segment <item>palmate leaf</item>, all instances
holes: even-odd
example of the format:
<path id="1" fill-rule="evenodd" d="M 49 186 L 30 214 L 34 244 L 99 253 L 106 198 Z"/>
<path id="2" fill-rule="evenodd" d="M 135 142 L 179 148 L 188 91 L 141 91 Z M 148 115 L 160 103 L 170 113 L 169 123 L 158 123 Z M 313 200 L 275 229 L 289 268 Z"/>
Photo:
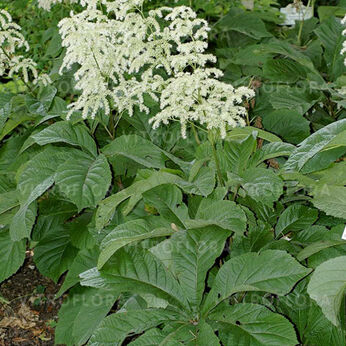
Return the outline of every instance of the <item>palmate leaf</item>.
<path id="1" fill-rule="evenodd" d="M 346 256 L 340 256 L 327 261 L 318 266 L 312 276 L 307 289 L 308 293 L 312 299 L 314 299 L 321 308 L 326 317 L 336 326 L 340 326 L 339 316 L 341 303 L 346 289 Z"/>
<path id="2" fill-rule="evenodd" d="M 59 312 L 59 320 L 56 328 L 55 337 L 55 343 L 69 346 L 78 345 L 83 345 L 89 338 L 100 323 L 111 309 L 118 295 L 117 292 L 100 289 L 77 287 L 70 292 L 70 295 L 61 308 Z"/>
<path id="3" fill-rule="evenodd" d="M 101 252 L 98 261 L 98 268 L 100 269 L 113 254 L 121 248 L 129 244 L 138 242 L 142 240 L 153 238 L 168 236 L 174 233 L 174 230 L 171 228 L 166 227 L 166 228 L 161 227 L 161 228 L 152 229 L 152 225 L 144 219 L 135 219 L 137 220 L 132 220 L 118 226 L 114 230 L 110 231 L 107 235 L 103 240 L 101 244 Z"/>
<path id="4" fill-rule="evenodd" d="M 61 192 L 75 204 L 81 210 L 87 207 L 95 207 L 107 193 L 112 178 L 110 168 L 106 158 L 102 154 L 94 158 L 87 155 L 82 152 L 78 152 L 72 158 L 61 165 L 59 167 L 56 174 L 56 182 Z"/>
<path id="5" fill-rule="evenodd" d="M 131 292 L 141 294 L 148 293 L 160 298 L 166 299 L 176 305 L 186 309 L 188 305 L 186 298 L 180 286 L 177 281 L 173 276 L 164 266 L 161 261 L 148 251 L 139 247 L 127 249 L 123 248 L 116 252 L 110 261 L 109 260 L 100 272 L 95 268 L 85 272 L 80 275 L 82 279 L 81 284 L 85 286 L 89 286 L 97 288 L 114 288 L 123 292 Z"/>
<path id="6" fill-rule="evenodd" d="M 0 231 L 0 254 L 1 258 L 0 267 L 0 282 L 6 279 L 16 272 L 23 263 L 25 258 L 26 244 L 26 240 L 14 241 L 12 240 L 7 229 L 5 229 Z"/>
<path id="7" fill-rule="evenodd" d="M 220 338 L 224 345 L 249 345 L 253 346 L 272 345 L 288 345 L 293 346 L 298 344 L 295 331 L 293 326 L 287 319 L 280 315 L 271 311 L 267 308 L 261 305 L 244 303 L 231 306 L 224 304 L 218 308 L 208 316 L 208 319 L 215 321 L 215 325 L 219 331 Z"/>
<path id="8" fill-rule="evenodd" d="M 259 254 L 255 253 L 249 253 L 236 257 L 232 258 L 222 266 L 217 275 L 211 290 L 202 308 L 203 314 L 206 314 L 224 300 L 233 294 L 238 292 L 249 291 L 262 291 L 280 295 L 287 294 L 293 287 L 295 283 L 311 272 L 311 269 L 306 268 L 301 265 L 290 255 L 284 251 L 272 250 L 266 250 Z"/>
<path id="9" fill-rule="evenodd" d="M 121 345 L 127 336 L 135 334 L 139 334 L 146 330 L 157 326 L 162 323 L 179 318 L 179 314 L 163 309 L 144 309 L 140 310 L 132 310 L 123 312 L 119 312 L 112 314 L 103 320 L 90 339 L 88 345 L 92 346 L 103 345 Z"/>

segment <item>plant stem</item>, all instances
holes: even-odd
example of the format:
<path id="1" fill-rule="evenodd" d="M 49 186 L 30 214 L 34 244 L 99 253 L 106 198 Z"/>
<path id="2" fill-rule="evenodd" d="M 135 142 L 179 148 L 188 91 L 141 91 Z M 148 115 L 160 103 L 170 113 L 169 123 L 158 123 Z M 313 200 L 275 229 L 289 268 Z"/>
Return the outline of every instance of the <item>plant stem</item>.
<path id="1" fill-rule="evenodd" d="M 225 186 L 223 181 L 221 169 L 219 159 L 217 154 L 216 141 L 214 137 L 215 134 L 210 132 L 209 131 L 208 138 L 210 143 L 211 143 L 213 154 L 214 159 L 216 167 L 218 179 L 221 186 Z"/>

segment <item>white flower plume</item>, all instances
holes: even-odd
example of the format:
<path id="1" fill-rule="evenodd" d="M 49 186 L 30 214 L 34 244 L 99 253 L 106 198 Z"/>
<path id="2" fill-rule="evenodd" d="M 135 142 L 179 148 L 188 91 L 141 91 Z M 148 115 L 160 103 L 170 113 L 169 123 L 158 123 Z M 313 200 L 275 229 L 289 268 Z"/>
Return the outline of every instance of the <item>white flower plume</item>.
<path id="1" fill-rule="evenodd" d="M 0 13 L 0 76 L 3 76 L 7 71 L 10 78 L 16 73 L 21 74 L 25 83 L 29 82 L 29 78 L 30 72 L 34 79 L 34 83 L 42 82 L 46 86 L 50 81 L 49 77 L 46 74 L 43 79 L 38 76 L 37 65 L 31 58 L 27 58 L 22 55 L 18 54 L 18 50 L 22 50 L 29 51 L 29 44 L 21 33 L 21 27 L 12 21 L 11 15 L 6 10 L 1 10 Z"/>
<path id="2" fill-rule="evenodd" d="M 82 111 L 83 118 L 94 118 L 99 110 L 104 110 L 108 115 L 114 106 L 120 114 L 125 111 L 132 115 L 135 107 L 139 107 L 140 111 L 150 112 L 144 101 L 144 96 L 149 95 L 161 105 L 161 112 L 151 120 L 155 129 L 161 123 L 166 124 L 171 120 L 179 120 L 182 126 L 182 133 L 185 138 L 187 122 L 198 121 L 209 129 L 218 128 L 224 137 L 227 125 L 231 126 L 244 125 L 243 117 L 247 111 L 240 105 L 244 98 L 254 97 L 253 91 L 246 88 L 235 89 L 230 85 L 217 80 L 222 74 L 218 69 L 208 69 L 206 65 L 216 62 L 216 56 L 206 53 L 209 28 L 207 21 L 197 18 L 196 14 L 190 7 L 182 6 L 173 8 L 162 7 L 144 14 L 142 8 L 144 0 L 80 0 L 86 9 L 82 12 L 63 19 L 59 24 L 60 32 L 66 52 L 60 73 L 77 63 L 80 67 L 75 74 L 76 88 L 82 92 L 78 99 L 70 105 L 69 117 L 75 111 Z M 105 6 L 107 13 L 102 13 L 97 7 L 98 2 Z"/>

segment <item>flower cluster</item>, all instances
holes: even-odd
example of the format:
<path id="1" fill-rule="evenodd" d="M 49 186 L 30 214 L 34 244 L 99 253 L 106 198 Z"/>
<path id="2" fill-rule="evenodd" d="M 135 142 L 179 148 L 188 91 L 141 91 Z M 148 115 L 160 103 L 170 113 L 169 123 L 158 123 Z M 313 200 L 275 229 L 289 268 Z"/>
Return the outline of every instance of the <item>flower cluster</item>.
<path id="1" fill-rule="evenodd" d="M 346 39 L 343 43 L 343 48 L 341 52 L 342 55 L 346 53 Z M 346 25 L 346 14 L 342 21 L 342 24 L 345 25 Z M 346 28 L 343 32 L 343 35 L 346 36 Z M 345 67 L 346 65 L 346 57 L 344 61 Z"/>
<path id="2" fill-rule="evenodd" d="M 100 109 L 109 114 L 114 104 L 120 114 L 125 111 L 132 115 L 135 106 L 149 114 L 149 110 L 144 101 L 144 96 L 149 95 L 160 104 L 161 112 L 150 120 L 155 128 L 161 123 L 167 124 L 171 120 L 179 120 L 182 126 L 182 135 L 186 136 L 186 126 L 189 121 L 197 121 L 206 125 L 207 129 L 218 128 L 225 137 L 226 125 L 233 126 L 244 124 L 242 118 L 246 111 L 241 105 L 243 98 L 254 97 L 254 92 L 246 88 L 235 89 L 230 85 L 217 80 L 222 74 L 218 69 L 208 69 L 208 64 L 217 62 L 215 56 L 206 53 L 209 28 L 207 21 L 197 18 L 196 14 L 190 7 L 182 6 L 173 8 L 163 7 L 150 11 L 145 15 L 142 10 L 143 0 L 80 0 L 86 9 L 82 12 L 63 19 L 59 24 L 63 45 L 67 50 L 60 72 L 76 64 L 80 66 L 75 75 L 77 89 L 81 91 L 80 97 L 70 105 L 69 117 L 74 111 L 82 111 L 83 118 L 94 118 Z M 106 10 L 106 14 L 97 9 L 97 3 L 102 3 Z"/>
<path id="3" fill-rule="evenodd" d="M 18 50 L 24 49 L 25 51 L 29 51 L 29 44 L 21 33 L 21 27 L 12 21 L 11 15 L 6 10 L 1 10 L 0 13 L 0 76 L 3 76 L 7 71 L 10 78 L 16 73 L 22 74 L 24 82 L 28 83 L 30 72 L 34 79 L 34 83 L 42 82 L 45 85 L 51 81 L 47 75 L 38 76 L 37 65 L 33 60 L 22 55 L 17 54 Z"/>
<path id="4" fill-rule="evenodd" d="M 62 3 L 63 1 L 67 1 L 71 3 L 76 3 L 79 1 L 77 0 L 38 0 L 38 7 L 39 7 L 47 11 L 50 11 L 52 6 L 58 3 Z"/>

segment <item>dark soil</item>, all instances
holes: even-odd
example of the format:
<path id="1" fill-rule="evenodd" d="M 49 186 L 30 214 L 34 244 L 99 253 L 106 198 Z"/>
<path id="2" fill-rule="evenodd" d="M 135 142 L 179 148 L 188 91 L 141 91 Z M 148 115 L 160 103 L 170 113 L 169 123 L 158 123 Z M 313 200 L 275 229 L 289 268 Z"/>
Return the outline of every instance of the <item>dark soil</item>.
<path id="1" fill-rule="evenodd" d="M 36 268 L 32 260 L 32 254 L 28 250 L 26 259 L 22 268 L 14 275 L 0 285 L 0 346 L 6 346 L 49 345 L 54 345 L 54 329 L 57 319 L 57 313 L 61 305 L 61 300 L 55 300 L 55 294 L 60 287 L 52 281 L 42 276 Z"/>

